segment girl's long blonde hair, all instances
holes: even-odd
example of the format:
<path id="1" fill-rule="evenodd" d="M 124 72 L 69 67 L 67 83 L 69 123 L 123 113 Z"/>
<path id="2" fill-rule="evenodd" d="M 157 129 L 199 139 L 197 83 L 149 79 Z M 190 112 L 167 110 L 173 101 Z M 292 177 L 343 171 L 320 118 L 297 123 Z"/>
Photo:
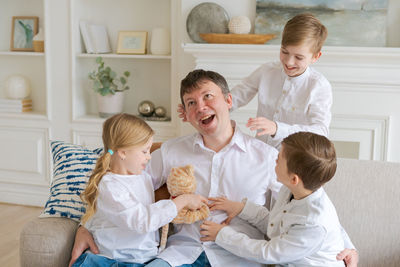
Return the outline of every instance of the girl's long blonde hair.
<path id="1" fill-rule="evenodd" d="M 86 188 L 81 195 L 81 199 L 87 204 L 86 208 L 86 212 L 81 219 L 82 224 L 86 223 L 96 212 L 96 202 L 98 195 L 98 185 L 102 178 L 110 169 L 111 155 L 108 151 L 110 148 L 114 153 L 119 149 L 134 146 L 138 146 L 146 144 L 150 138 L 154 135 L 154 132 L 148 124 L 136 116 L 124 113 L 120 113 L 109 118 L 104 123 L 102 136 L 104 148 L 104 152 L 98 159 L 94 170 L 91 175 Z"/>

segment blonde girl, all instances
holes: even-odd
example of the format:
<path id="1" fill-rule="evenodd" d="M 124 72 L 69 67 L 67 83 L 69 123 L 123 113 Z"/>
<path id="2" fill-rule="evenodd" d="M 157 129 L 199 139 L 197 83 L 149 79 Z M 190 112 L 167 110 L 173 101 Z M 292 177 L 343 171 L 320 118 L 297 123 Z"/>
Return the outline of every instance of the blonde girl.
<path id="1" fill-rule="evenodd" d="M 160 200 L 154 204 L 154 188 L 151 177 L 143 171 L 150 158 L 150 149 L 152 144 L 154 132 L 144 121 L 132 115 L 122 113 L 113 116 L 104 122 L 102 138 L 105 152 L 99 158 L 86 188 L 81 197 L 87 204 L 86 212 L 82 218 L 81 222 L 93 236 L 98 249 L 99 254 L 85 253 L 80 256 L 73 265 L 81 267 L 88 266 L 121 266 L 140 267 L 155 258 L 157 254 L 158 238 L 158 228 L 172 221 L 179 210 L 185 207 L 192 209 L 198 209 L 208 201 L 200 195 L 186 194 L 171 200 Z"/>

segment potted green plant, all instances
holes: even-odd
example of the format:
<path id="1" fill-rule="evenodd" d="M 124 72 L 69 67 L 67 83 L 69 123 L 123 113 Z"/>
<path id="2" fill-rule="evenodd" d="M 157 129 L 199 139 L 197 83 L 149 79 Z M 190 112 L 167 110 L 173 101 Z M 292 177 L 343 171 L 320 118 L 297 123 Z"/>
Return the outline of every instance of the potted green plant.
<path id="1" fill-rule="evenodd" d="M 105 118 L 121 112 L 122 112 L 123 108 L 124 91 L 129 89 L 127 82 L 127 80 L 130 75 L 130 71 L 124 71 L 123 76 L 117 77 L 116 72 L 112 70 L 109 66 L 105 66 L 104 62 L 102 57 L 97 57 L 96 62 L 98 65 L 98 69 L 89 73 L 89 79 L 93 81 L 93 88 L 96 93 L 98 93 L 98 99 L 97 97 L 98 104 L 99 116 Z"/>

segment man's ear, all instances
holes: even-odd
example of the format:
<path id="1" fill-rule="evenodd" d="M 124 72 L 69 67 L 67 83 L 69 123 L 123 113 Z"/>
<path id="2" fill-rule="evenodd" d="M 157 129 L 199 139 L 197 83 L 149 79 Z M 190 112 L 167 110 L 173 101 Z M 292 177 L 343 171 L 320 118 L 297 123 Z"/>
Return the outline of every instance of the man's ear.
<path id="1" fill-rule="evenodd" d="M 231 109 L 233 104 L 232 103 L 232 97 L 231 93 L 228 93 L 226 97 L 225 98 L 226 103 L 227 102 L 229 110 L 230 109 Z"/>

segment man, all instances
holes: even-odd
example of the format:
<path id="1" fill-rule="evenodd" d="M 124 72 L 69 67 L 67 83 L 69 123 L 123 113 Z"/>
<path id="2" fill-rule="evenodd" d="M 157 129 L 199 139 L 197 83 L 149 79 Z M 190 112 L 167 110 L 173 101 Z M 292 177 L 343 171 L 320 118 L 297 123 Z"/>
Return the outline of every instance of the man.
<path id="1" fill-rule="evenodd" d="M 268 195 L 278 193 L 280 185 L 276 181 L 274 169 L 278 151 L 274 148 L 250 136 L 243 134 L 230 118 L 229 111 L 232 106 L 232 97 L 225 79 L 217 73 L 210 71 L 196 70 L 189 73 L 181 82 L 181 99 L 187 119 L 198 132 L 194 134 L 166 141 L 159 150 L 155 151 L 149 164 L 147 170 L 153 178 L 154 187 L 157 188 L 164 184 L 172 167 L 183 166 L 189 164 L 194 166 L 197 183 L 196 193 L 208 197 L 225 196 L 236 201 L 240 201 L 244 198 L 261 205 L 266 204 L 269 200 Z M 212 242 L 200 242 L 200 222 L 188 225 L 177 225 L 174 234 L 169 237 L 167 247 L 155 261 L 151 262 L 148 266 L 191 266 L 190 264 L 201 266 L 261 266 L 261 265 L 236 256 L 218 246 Z M 75 260 L 86 248 L 90 247 L 92 251 L 97 252 L 92 238 L 86 229 L 80 227 L 77 233 L 71 261 Z M 263 239 L 263 234 L 255 228 L 236 218 L 229 223 L 237 231 L 242 232 L 254 239 Z M 210 213 L 209 220 L 219 223 L 223 222 L 227 217 L 225 213 L 219 211 Z"/>

